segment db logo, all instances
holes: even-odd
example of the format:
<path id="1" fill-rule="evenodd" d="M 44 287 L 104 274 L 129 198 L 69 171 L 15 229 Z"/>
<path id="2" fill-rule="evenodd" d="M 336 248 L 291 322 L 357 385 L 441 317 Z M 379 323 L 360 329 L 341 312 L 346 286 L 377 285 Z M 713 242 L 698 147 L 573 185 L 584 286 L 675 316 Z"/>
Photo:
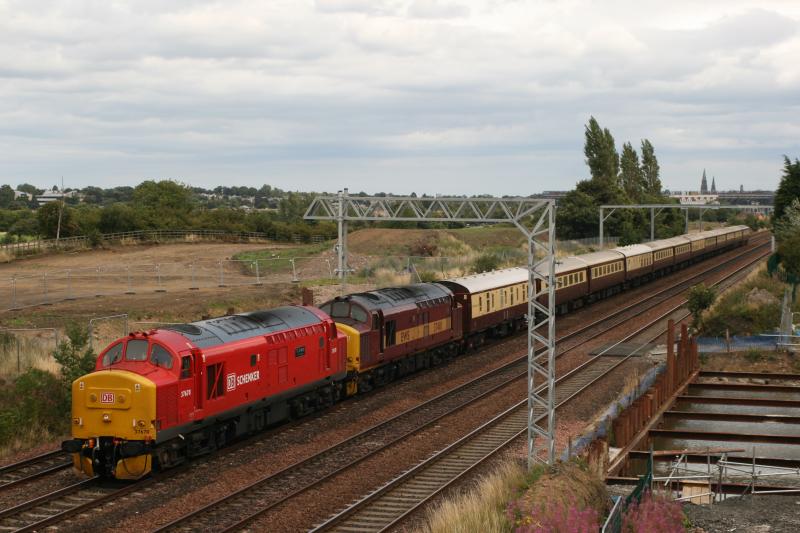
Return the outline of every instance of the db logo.
<path id="1" fill-rule="evenodd" d="M 227 375 L 227 391 L 231 391 L 235 389 L 237 384 L 236 379 L 236 375 L 235 373 L 231 373 Z"/>
<path id="2" fill-rule="evenodd" d="M 115 399 L 115 394 L 112 392 L 103 392 L 101 395 L 101 400 L 100 398 L 101 403 L 105 403 L 109 404 L 114 403 Z"/>

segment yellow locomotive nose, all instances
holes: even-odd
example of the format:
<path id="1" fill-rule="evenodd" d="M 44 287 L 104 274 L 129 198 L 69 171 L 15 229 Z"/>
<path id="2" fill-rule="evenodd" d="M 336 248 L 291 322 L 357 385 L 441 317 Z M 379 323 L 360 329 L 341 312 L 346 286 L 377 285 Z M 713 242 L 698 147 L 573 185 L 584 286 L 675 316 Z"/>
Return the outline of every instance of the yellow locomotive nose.
<path id="1" fill-rule="evenodd" d="M 145 450 L 143 443 L 156 440 L 156 386 L 152 381 L 140 375 L 124 370 L 102 370 L 81 377 L 72 383 L 72 440 L 70 445 L 76 469 L 89 475 L 108 474 L 118 478 L 138 478 L 150 471 L 151 461 L 149 453 L 129 452 L 138 449 Z"/>

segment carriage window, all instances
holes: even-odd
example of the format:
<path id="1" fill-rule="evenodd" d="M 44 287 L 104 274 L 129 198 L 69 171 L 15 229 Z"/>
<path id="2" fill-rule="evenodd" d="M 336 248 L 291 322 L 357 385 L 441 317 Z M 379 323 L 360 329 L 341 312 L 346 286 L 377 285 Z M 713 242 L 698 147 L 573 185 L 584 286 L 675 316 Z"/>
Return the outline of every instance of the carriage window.
<path id="1" fill-rule="evenodd" d="M 145 361 L 147 358 L 148 344 L 148 340 L 137 340 L 128 341 L 126 349 L 126 360 L 131 361 Z"/>
<path id="2" fill-rule="evenodd" d="M 123 346 L 123 342 L 119 342 L 113 346 L 104 354 L 102 362 L 103 366 L 106 367 L 114 364 L 118 362 L 122 359 Z"/>
<path id="3" fill-rule="evenodd" d="M 191 356 L 184 356 L 181 360 L 181 367 L 180 378 L 182 379 L 191 378 L 191 366 L 192 368 Z"/>
<path id="4" fill-rule="evenodd" d="M 172 356 L 166 349 L 159 345 L 154 344 L 151 351 L 150 362 L 156 366 L 161 367 L 167 369 L 171 369 L 173 365 L 173 360 Z"/>
<path id="5" fill-rule="evenodd" d="M 250 366 L 256 366 L 258 358 L 257 354 L 251 354 L 250 359 Z M 320 338 L 320 345 L 322 345 L 322 338 Z"/>
<path id="6" fill-rule="evenodd" d="M 300 346 L 295 349 L 295 356 L 297 357 L 301 357 L 305 355 L 305 348 L 304 346 Z"/>

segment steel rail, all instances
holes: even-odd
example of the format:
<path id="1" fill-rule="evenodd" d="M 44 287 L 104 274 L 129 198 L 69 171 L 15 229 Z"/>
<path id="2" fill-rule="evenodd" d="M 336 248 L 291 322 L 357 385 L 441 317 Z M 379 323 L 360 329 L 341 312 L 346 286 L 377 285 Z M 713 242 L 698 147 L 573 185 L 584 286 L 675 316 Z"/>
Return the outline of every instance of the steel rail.
<path id="1" fill-rule="evenodd" d="M 67 454 L 60 450 L 53 450 L 25 460 L 6 465 L 0 467 L 0 491 L 22 484 L 66 468 L 73 464 L 68 460 L 64 460 Z"/>
<path id="2" fill-rule="evenodd" d="M 164 531 L 174 529 L 195 529 L 207 516 L 231 518 L 232 513 L 224 512 L 224 506 L 236 504 L 237 508 L 247 507 L 239 500 L 251 498 L 261 489 L 261 496 L 256 499 L 263 503 L 263 485 L 273 482 L 281 476 L 289 476 L 296 477 L 297 471 L 308 465 L 310 461 L 317 461 L 345 445 L 352 445 L 351 439 L 346 439 L 315 455 L 292 465 L 276 473 L 260 479 L 237 491 L 208 504 L 163 526 L 157 531 Z M 392 445 L 432 425 L 441 419 L 494 392 L 518 379 L 526 377 L 525 371 L 456 407 L 452 408 L 420 426 L 410 431 L 383 442 L 383 446 L 372 450 L 350 461 L 334 470 L 258 509 L 239 521 L 223 529 L 215 526 L 215 530 L 226 531 L 234 530 L 346 470 L 351 468 Z M 444 393 L 418 406 L 363 431 L 352 438 L 370 434 L 377 428 L 384 427 L 400 418 L 425 407 L 433 402 L 449 396 L 465 387 L 507 368 L 518 365 L 523 357 L 500 367 L 461 386 Z M 615 317 L 670 290 L 674 291 L 676 286 L 672 286 L 643 298 L 628 306 L 562 337 L 559 341 L 573 337 Z M 594 381 L 623 363 L 619 362 L 609 369 L 598 374 Z M 561 357 L 578 347 L 579 343 L 559 353 Z M 715 269 L 709 268 L 689 279 L 694 279 Z M 589 363 L 581 366 L 583 368 L 599 360 L 599 356 L 595 356 Z M 607 329 L 596 334 L 594 338 L 606 333 Z M 753 251 L 752 247 L 736 257 Z M 664 302 L 663 300 L 652 304 L 652 307 Z M 564 378 L 573 375 L 571 370 Z M 577 392 L 584 390 L 588 383 Z M 617 327 L 620 323 L 610 326 Z"/>
<path id="3" fill-rule="evenodd" d="M 360 528 L 372 528 L 376 531 L 385 531 L 396 526 L 408 516 L 441 492 L 511 443 L 526 434 L 527 410 L 527 401 L 522 401 L 449 446 L 312 529 L 317 532 L 335 528 L 345 531 L 354 531 Z M 564 381 L 598 361 L 601 356 L 597 355 L 560 378 L 555 393 L 559 398 L 558 407 L 562 407 L 590 386 L 610 373 L 635 355 L 638 349 L 617 361 L 599 375 L 593 377 L 575 390 L 567 389 L 567 395 L 564 399 Z M 675 312 L 681 305 L 667 311 L 623 339 L 620 343 L 643 333 Z M 760 257 L 735 270 L 714 285 L 734 278 L 761 259 Z M 433 470 L 425 477 L 425 471 L 436 466 L 440 462 L 446 466 L 438 476 Z M 484 453 L 480 453 L 481 447 L 478 439 L 486 433 L 488 443 L 482 446 Z M 368 512 L 370 505 L 375 505 L 378 510 L 371 516 Z M 451 452 L 458 451 L 458 457 L 447 462 Z M 355 519 L 362 511 L 367 517 L 361 522 Z M 659 332 L 651 341 L 664 335 Z M 381 499 L 385 500 L 383 506 L 378 503 Z M 421 480 L 415 489 L 415 480 Z M 423 493 L 420 499 L 414 495 Z M 466 449 L 471 443 L 473 449 Z M 387 496 L 396 493 L 392 499 Z M 681 319 L 688 317 L 688 312 Z"/>

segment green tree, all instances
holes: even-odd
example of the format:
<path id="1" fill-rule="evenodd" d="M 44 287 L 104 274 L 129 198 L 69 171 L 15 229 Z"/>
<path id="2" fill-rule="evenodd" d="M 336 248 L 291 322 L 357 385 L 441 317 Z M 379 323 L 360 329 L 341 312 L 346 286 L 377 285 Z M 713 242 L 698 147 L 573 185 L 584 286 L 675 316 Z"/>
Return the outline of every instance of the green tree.
<path id="1" fill-rule="evenodd" d="M 475 260 L 472 266 L 475 273 L 487 272 L 495 270 L 499 267 L 500 261 L 497 255 L 490 253 L 484 253 Z"/>
<path id="2" fill-rule="evenodd" d="M 152 228 L 183 228 L 190 227 L 191 215 L 194 208 L 193 196 L 191 190 L 186 186 L 176 182 L 167 180 L 158 181 L 148 180 L 137 186 L 133 191 L 132 204 L 145 226 Z"/>
<path id="3" fill-rule="evenodd" d="M 775 194 L 774 205 L 775 209 L 774 214 L 776 220 L 782 217 L 786 208 L 791 205 L 794 200 L 800 197 L 800 161 L 796 158 L 793 163 L 787 156 L 784 156 L 784 172 L 777 190 Z"/>
<path id="4" fill-rule="evenodd" d="M 688 310 L 692 313 L 693 319 L 693 327 L 698 328 L 701 321 L 702 313 L 713 305 L 716 298 L 716 292 L 714 288 L 701 283 L 692 287 L 689 291 L 686 305 Z"/>
<path id="5" fill-rule="evenodd" d="M 654 147 L 648 139 L 643 139 L 641 145 L 642 158 L 641 161 L 641 170 L 645 184 L 645 187 L 648 193 L 656 195 L 661 195 L 660 167 L 654 152 Z"/>
<path id="6" fill-rule="evenodd" d="M 69 323 L 66 328 L 67 340 L 60 342 L 52 355 L 55 360 L 62 367 L 60 372 L 62 381 L 68 390 L 74 380 L 94 370 L 96 361 L 96 356 L 93 351 L 88 345 L 88 332 L 86 328 L 76 323 Z"/>
<path id="7" fill-rule="evenodd" d="M 559 239 L 573 239 L 590 237 L 598 233 L 598 221 L 599 205 L 592 196 L 581 190 L 577 189 L 570 192 L 560 200 L 556 214 L 556 227 Z"/>
<path id="8" fill-rule="evenodd" d="M 585 127 L 585 138 L 584 153 L 586 157 L 586 163 L 589 167 L 592 179 L 603 183 L 610 187 L 616 187 L 618 183 L 619 165 L 619 156 L 616 149 L 614 139 L 609 130 L 601 128 L 596 119 L 591 115 L 589 122 Z"/>
<path id="9" fill-rule="evenodd" d="M 0 186 L 0 208 L 5 209 L 10 208 L 15 199 L 14 195 L 14 191 L 9 185 L 5 185 Z"/>
<path id="10" fill-rule="evenodd" d="M 641 197 L 644 191 L 644 179 L 642 170 L 640 167 L 638 155 L 636 151 L 630 143 L 624 143 L 620 163 L 621 172 L 620 175 L 623 189 L 630 200 L 637 202 L 641 200 Z"/>
<path id="11" fill-rule="evenodd" d="M 132 207 L 126 204 L 116 203 L 102 209 L 100 215 L 98 225 L 98 230 L 102 233 L 115 233 L 133 231 L 141 229 L 136 212 Z"/>
<path id="12" fill-rule="evenodd" d="M 55 238 L 58 233 L 61 237 L 65 237 L 75 235 L 76 229 L 73 219 L 73 210 L 59 202 L 50 202 L 39 208 L 37 212 L 38 228 L 39 234 L 47 238 Z M 59 215 L 61 217 L 60 230 L 59 234 Z"/>
<path id="13" fill-rule="evenodd" d="M 780 262 L 785 270 L 796 279 L 800 279 L 800 198 L 796 198 L 789 206 L 784 209 L 783 216 L 776 220 L 774 227 L 774 231 L 778 245 L 777 251 Z"/>
<path id="14" fill-rule="evenodd" d="M 43 193 L 44 191 L 28 183 L 24 183 L 17 186 L 17 191 L 25 192 L 29 194 L 29 196 L 37 196 Z"/>

